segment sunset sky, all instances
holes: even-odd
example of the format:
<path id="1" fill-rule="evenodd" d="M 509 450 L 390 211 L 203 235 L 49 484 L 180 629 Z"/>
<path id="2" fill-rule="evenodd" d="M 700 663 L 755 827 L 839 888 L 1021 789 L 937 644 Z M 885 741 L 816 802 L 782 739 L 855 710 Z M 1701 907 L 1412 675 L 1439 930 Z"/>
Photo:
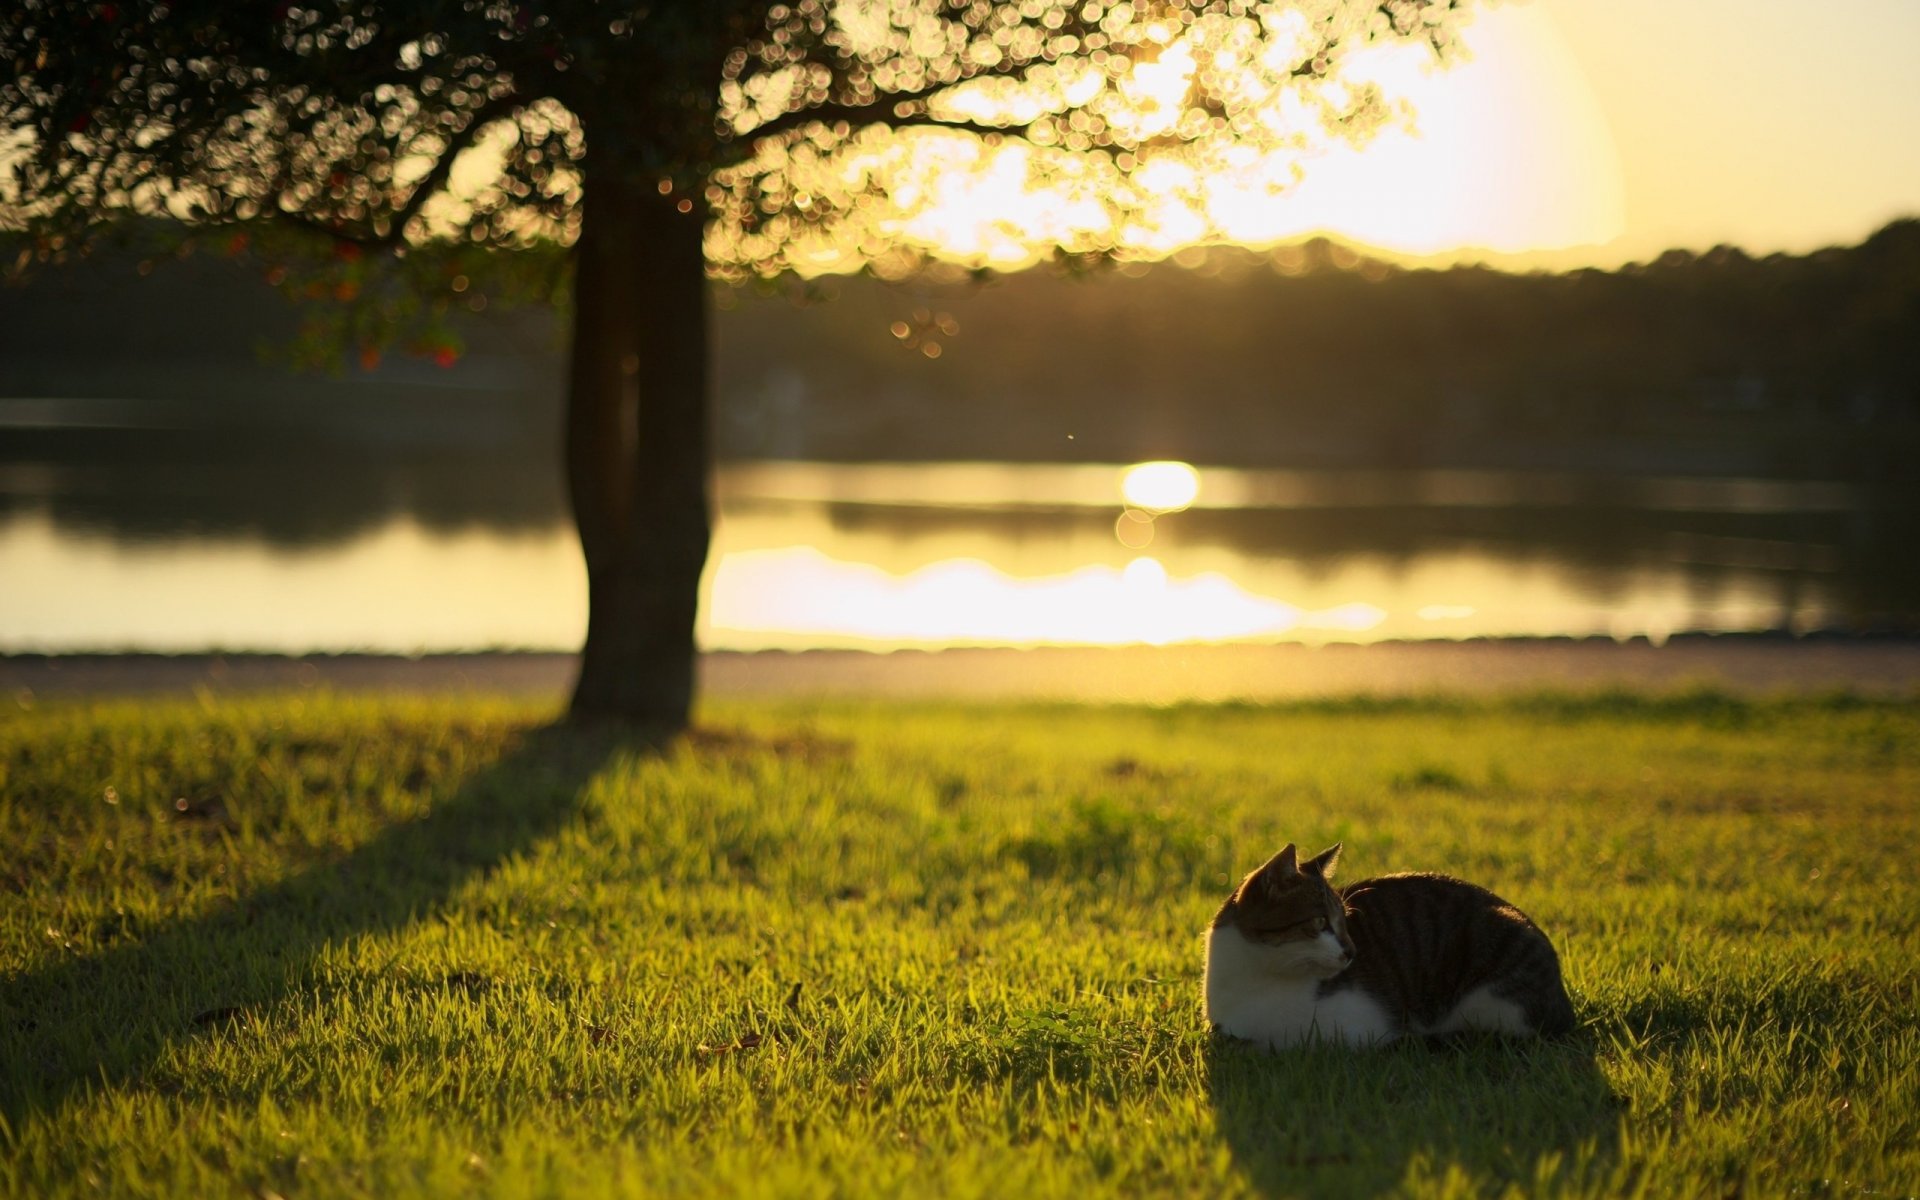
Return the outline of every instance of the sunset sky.
<path id="1" fill-rule="evenodd" d="M 1616 265 L 1676 246 L 1697 249 L 1728 241 L 1759 253 L 1857 241 L 1890 218 L 1920 213 L 1920 81 L 1911 61 L 1920 40 L 1920 6 L 1903 0 L 1859 0 L 1819 10 L 1784 0 L 1537 0 L 1485 9 L 1467 33 L 1474 60 L 1449 72 L 1422 74 L 1410 89 L 1424 137 L 1388 134 L 1362 154 L 1317 163 L 1298 196 L 1303 220 L 1391 249 L 1418 254 L 1478 246 L 1506 252 L 1493 258 L 1514 265 Z M 1426 196 L 1420 217 L 1394 216 L 1363 200 L 1369 194 L 1400 195 L 1410 187 Z"/>

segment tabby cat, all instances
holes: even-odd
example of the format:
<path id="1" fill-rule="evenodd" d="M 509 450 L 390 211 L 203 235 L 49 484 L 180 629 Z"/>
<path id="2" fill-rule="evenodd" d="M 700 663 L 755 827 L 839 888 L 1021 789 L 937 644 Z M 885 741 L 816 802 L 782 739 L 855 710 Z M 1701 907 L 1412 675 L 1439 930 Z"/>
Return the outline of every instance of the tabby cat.
<path id="1" fill-rule="evenodd" d="M 1439 874 L 1398 874 L 1364 880 L 1336 889 L 1329 882 L 1341 849 L 1339 844 L 1302 863 L 1291 843 L 1242 882 L 1221 908 L 1209 932 L 1206 972 L 1206 1004 L 1208 1019 L 1224 1034 L 1277 1047 L 1314 1039 L 1366 1045 L 1411 1035 L 1442 1036 L 1474 1030 L 1516 1036 L 1560 1036 L 1572 1031 L 1576 1020 L 1562 982 L 1558 957 L 1547 937 L 1518 909 L 1481 887 Z"/>

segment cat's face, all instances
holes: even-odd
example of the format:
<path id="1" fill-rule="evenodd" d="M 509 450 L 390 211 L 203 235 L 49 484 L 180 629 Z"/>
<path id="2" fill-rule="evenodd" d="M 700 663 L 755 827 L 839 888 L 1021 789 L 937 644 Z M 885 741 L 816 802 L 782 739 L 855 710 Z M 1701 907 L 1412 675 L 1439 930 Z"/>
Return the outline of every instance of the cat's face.
<path id="1" fill-rule="evenodd" d="M 1353 946 L 1347 931 L 1345 906 L 1328 882 L 1341 847 L 1337 844 L 1306 862 L 1297 861 L 1295 848 L 1291 843 L 1265 865 L 1250 874 L 1224 905 L 1214 922 L 1214 928 L 1231 927 L 1268 957 L 1276 973 L 1327 978 L 1338 974 L 1352 962 Z"/>

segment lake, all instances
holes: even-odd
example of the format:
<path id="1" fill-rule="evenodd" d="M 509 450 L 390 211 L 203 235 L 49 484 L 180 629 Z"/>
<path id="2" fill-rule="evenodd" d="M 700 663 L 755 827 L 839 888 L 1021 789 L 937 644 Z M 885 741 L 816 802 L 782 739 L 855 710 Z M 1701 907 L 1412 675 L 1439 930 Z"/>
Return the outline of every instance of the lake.
<path id="1" fill-rule="evenodd" d="M 699 640 L 710 649 L 1433 639 L 1555 635 L 1665 638 L 1677 632 L 1914 629 L 1920 608 L 1913 505 L 1844 482 L 1472 471 L 1324 471 L 1193 468 L 1193 497 L 1125 496 L 1126 464 L 848 464 L 765 462 L 723 465 L 714 481 L 719 520 L 703 593 Z M 0 449 L 0 651 L 424 651 L 576 647 L 584 631 L 585 573 L 547 460 L 438 453 L 328 461 L 124 427 L 84 455 L 18 440 Z"/>

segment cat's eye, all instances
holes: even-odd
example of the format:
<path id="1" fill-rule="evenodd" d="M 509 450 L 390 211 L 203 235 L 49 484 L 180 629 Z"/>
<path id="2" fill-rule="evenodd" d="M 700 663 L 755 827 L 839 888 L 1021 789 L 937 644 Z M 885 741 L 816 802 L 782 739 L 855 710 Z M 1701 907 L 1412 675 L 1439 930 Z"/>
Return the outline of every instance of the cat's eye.
<path id="1" fill-rule="evenodd" d="M 1311 924 L 1316 933 L 1325 931 L 1328 927 L 1328 920 L 1324 917 L 1316 917 Z"/>

